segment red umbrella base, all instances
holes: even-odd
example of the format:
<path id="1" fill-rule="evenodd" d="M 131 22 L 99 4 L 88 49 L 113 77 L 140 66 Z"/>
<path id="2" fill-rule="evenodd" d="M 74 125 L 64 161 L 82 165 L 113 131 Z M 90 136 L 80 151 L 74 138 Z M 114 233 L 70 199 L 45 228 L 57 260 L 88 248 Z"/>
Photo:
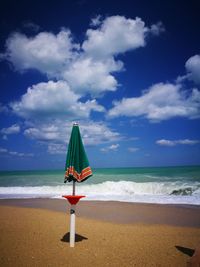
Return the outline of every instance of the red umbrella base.
<path id="1" fill-rule="evenodd" d="M 81 196 L 79 195 L 80 196 L 76 195 L 63 195 L 62 197 L 66 198 L 69 202 L 71 205 L 76 205 L 81 198 L 86 197 L 82 195 Z"/>

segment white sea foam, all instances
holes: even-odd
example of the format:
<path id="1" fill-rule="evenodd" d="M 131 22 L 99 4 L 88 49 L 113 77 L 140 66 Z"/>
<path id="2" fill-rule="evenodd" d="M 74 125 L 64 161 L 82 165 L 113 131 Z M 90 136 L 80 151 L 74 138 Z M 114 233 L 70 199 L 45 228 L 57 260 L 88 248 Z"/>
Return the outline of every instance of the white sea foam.
<path id="1" fill-rule="evenodd" d="M 186 183 L 178 182 L 153 182 L 139 183 L 127 181 L 122 181 L 116 182 L 108 181 L 98 184 L 77 184 L 76 189 L 76 194 L 86 195 L 88 197 L 84 200 L 99 200 L 103 201 L 108 200 L 120 201 L 133 202 L 156 203 L 193 204 L 200 205 L 200 182 L 190 182 Z M 71 194 L 72 190 L 72 184 L 66 184 L 68 185 L 48 186 L 30 186 L 18 187 L 20 186 L 12 187 L 0 187 L 0 198 L 60 198 L 66 194 Z"/>

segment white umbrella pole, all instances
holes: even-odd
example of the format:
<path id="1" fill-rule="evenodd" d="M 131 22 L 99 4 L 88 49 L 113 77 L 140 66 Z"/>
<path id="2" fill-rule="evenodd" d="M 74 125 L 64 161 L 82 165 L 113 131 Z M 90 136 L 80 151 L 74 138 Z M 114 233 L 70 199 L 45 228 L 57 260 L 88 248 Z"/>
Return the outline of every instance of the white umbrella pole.
<path id="1" fill-rule="evenodd" d="M 74 247 L 75 245 L 75 205 L 71 205 L 70 214 L 70 247 Z M 72 195 L 75 195 L 75 182 L 73 179 L 73 190 Z"/>
<path id="2" fill-rule="evenodd" d="M 74 247 L 75 245 L 75 205 L 71 205 L 70 214 L 70 247 Z"/>

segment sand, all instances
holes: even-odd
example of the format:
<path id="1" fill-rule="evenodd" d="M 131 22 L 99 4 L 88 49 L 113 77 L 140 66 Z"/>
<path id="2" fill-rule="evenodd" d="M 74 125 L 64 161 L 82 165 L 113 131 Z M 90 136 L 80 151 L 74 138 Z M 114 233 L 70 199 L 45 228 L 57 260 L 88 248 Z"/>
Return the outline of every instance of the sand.
<path id="1" fill-rule="evenodd" d="M 8 201 L 2 200 L 0 204 L 0 266 L 102 266 L 152 266 L 181 267 L 185 266 L 190 257 L 193 253 L 194 248 L 198 246 L 200 242 L 200 207 L 151 205 L 111 202 L 81 202 L 77 208 L 76 227 L 76 243 L 75 248 L 69 248 L 69 215 L 65 212 L 69 207 L 64 200 L 32 200 Z M 155 221 L 151 218 L 160 214 L 160 220 Z M 135 214 L 127 218 L 127 210 Z M 180 219 L 186 219 L 184 224 L 178 225 Z M 188 219 L 187 216 L 193 216 L 194 220 Z M 126 219 L 120 221 L 120 217 L 126 217 Z M 111 212 L 113 216 L 106 216 Z M 176 213 L 178 218 L 173 218 Z"/>

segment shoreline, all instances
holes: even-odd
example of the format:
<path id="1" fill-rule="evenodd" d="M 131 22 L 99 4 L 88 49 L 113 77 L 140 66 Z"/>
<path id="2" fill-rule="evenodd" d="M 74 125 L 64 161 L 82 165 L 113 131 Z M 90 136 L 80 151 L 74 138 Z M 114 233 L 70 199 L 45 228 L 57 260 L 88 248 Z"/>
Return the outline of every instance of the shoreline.
<path id="1" fill-rule="evenodd" d="M 144 224 L 151 224 L 168 225 L 186 227 L 193 227 L 197 228 L 200 227 L 200 205 L 180 204 L 161 204 L 139 203 L 124 202 L 112 201 L 90 201 L 80 201 L 77 205 L 76 209 L 76 213 L 77 217 L 81 217 L 89 219 L 93 219 L 106 222 L 125 224 L 135 224 L 139 223 Z M 59 212 L 65 213 L 69 213 L 70 206 L 68 202 L 64 199 L 29 198 L 31 199 L 0 199 L 0 206 L 20 207 L 40 209 Z"/>

